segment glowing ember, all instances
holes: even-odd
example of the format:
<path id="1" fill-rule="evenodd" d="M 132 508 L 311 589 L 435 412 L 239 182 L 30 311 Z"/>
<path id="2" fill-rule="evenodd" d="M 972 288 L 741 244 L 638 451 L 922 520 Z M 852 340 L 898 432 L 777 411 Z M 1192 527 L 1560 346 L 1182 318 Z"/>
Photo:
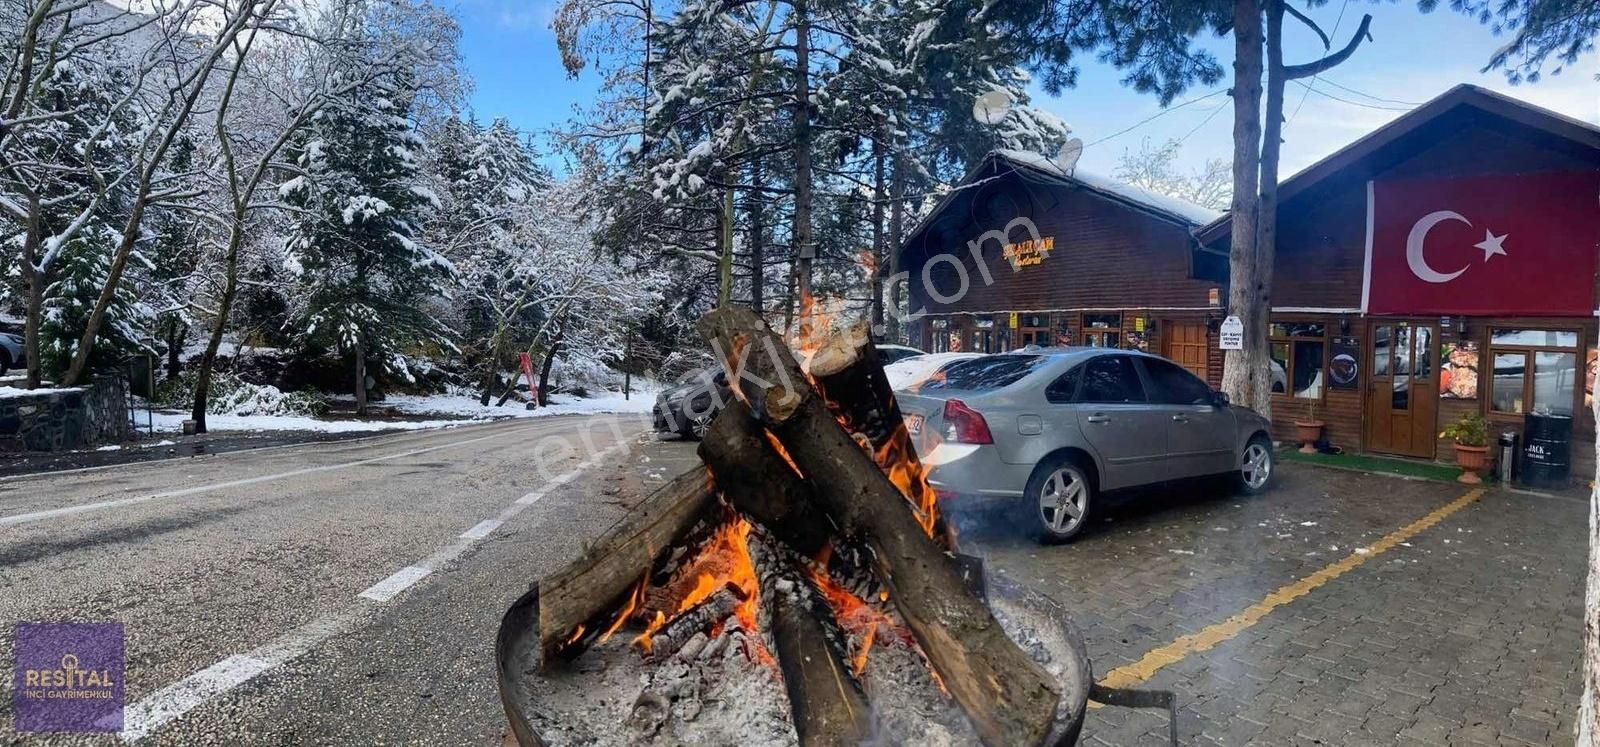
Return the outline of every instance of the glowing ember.
<path id="1" fill-rule="evenodd" d="M 651 649 L 651 638 L 676 617 L 694 608 L 731 583 L 745 595 L 733 613 L 747 631 L 757 631 L 758 579 L 748 551 L 747 539 L 752 527 L 743 517 L 733 516 L 715 530 L 693 559 L 667 585 L 668 589 L 687 584 L 687 590 L 676 604 L 670 615 L 659 609 L 641 634 L 633 639 L 632 643 L 648 654 Z M 754 660 L 775 663 L 770 655 L 758 643 L 750 654 Z M 692 578 L 692 586 L 684 582 Z"/>
<path id="2" fill-rule="evenodd" d="M 825 545 L 814 559 L 814 565 L 807 568 L 813 586 L 823 597 L 839 625 L 848 634 L 862 637 L 857 649 L 850 658 L 854 672 L 859 676 L 864 670 L 879 627 L 884 626 L 893 630 L 906 642 L 912 641 L 909 632 L 901 630 L 886 613 L 857 596 L 833 580 L 827 569 L 832 552 L 832 545 Z M 886 602 L 889 596 L 886 591 L 880 593 L 880 599 Z"/>

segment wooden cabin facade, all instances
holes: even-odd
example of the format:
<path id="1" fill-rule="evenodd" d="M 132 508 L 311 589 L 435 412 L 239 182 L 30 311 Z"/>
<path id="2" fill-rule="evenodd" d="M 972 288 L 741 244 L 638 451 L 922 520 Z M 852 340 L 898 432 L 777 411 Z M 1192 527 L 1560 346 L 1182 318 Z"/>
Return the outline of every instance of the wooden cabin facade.
<path id="1" fill-rule="evenodd" d="M 1270 317 L 1274 383 L 1273 435 L 1292 439 L 1295 421 L 1311 417 L 1325 423 L 1325 438 L 1345 449 L 1452 462 L 1453 448 L 1438 432 L 1464 414 L 1479 413 L 1488 418 L 1490 435 L 1520 430 L 1527 412 L 1573 416 L 1575 475 L 1592 463 L 1595 426 L 1590 411 L 1596 361 L 1597 258 L 1600 254 L 1600 128 L 1483 89 L 1457 86 L 1282 183 Z M 1232 226 L 1226 216 L 1198 231 L 1204 252 L 1225 261 Z M 1225 266 L 1208 278 L 1225 282 Z"/>
<path id="2" fill-rule="evenodd" d="M 1573 416 L 1575 474 L 1592 465 L 1595 425 L 1591 415 L 1600 310 L 1600 128 L 1474 86 L 1462 85 L 1404 115 L 1281 183 L 1275 271 L 1270 301 L 1274 436 L 1292 440 L 1295 420 L 1322 420 L 1327 440 L 1343 449 L 1449 461 L 1454 451 L 1437 433 L 1465 413 L 1483 413 L 1493 434 L 1519 430 L 1529 411 Z M 1200 208 L 1091 175 L 1070 172 L 1029 153 L 993 153 L 919 225 L 900 249 L 912 317 L 910 341 L 926 350 L 1000 352 L 1031 344 L 1133 347 L 1165 355 L 1217 385 L 1223 368 L 1217 333 L 1227 293 L 1230 221 Z"/>
<path id="3" fill-rule="evenodd" d="M 1220 356 L 1215 349 L 1219 291 L 1216 282 L 1203 279 L 1192 263 L 1215 261 L 1195 249 L 1194 230 L 1219 214 L 1085 173 L 1068 173 L 1047 160 L 1026 154 L 1001 151 L 989 155 L 910 235 L 900 251 L 911 318 L 909 327 L 911 343 L 931 352 L 962 351 L 1003 352 L 1031 345 L 1081 345 L 1140 349 L 1161 353 L 1215 384 L 1220 381 Z"/>

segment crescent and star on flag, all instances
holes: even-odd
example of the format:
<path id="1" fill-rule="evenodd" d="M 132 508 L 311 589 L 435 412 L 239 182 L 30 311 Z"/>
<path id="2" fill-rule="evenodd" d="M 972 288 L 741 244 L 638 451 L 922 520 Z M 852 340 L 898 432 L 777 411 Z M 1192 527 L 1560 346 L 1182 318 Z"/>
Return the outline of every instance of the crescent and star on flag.
<path id="1" fill-rule="evenodd" d="M 1470 264 L 1448 273 L 1440 272 L 1429 265 L 1424 255 L 1424 245 L 1428 234 L 1436 224 L 1448 221 L 1460 222 L 1472 227 L 1472 223 L 1459 213 L 1449 210 L 1440 210 L 1425 215 L 1412 226 L 1406 242 L 1406 258 L 1410 269 L 1420 280 L 1431 283 L 1446 283 L 1458 277 L 1469 269 Z M 1484 252 L 1482 261 L 1486 263 L 1495 256 L 1508 256 L 1503 244 L 1509 234 L 1497 235 L 1485 229 L 1485 239 L 1472 246 Z"/>

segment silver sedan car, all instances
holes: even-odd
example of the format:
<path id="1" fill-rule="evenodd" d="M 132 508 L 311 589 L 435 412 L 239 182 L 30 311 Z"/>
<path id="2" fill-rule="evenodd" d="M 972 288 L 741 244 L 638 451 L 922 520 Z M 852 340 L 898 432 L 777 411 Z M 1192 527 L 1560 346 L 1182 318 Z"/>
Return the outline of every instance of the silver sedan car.
<path id="1" fill-rule="evenodd" d="M 1037 538 L 1047 543 L 1067 541 L 1085 526 L 1102 491 L 1211 475 L 1234 475 L 1245 492 L 1254 493 L 1266 489 L 1274 467 L 1268 422 L 1253 411 L 1228 404 L 1227 398 L 1175 363 L 1146 353 L 1098 348 L 1048 348 L 1035 351 L 990 355 L 951 365 L 938 375 L 897 394 L 910 430 L 930 468 L 930 483 L 943 494 L 1020 503 Z"/>

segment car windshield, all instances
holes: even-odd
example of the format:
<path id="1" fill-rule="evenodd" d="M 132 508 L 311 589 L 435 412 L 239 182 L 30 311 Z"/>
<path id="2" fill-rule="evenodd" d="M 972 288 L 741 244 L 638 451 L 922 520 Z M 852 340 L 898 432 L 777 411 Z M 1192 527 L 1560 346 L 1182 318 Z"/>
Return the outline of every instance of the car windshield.
<path id="1" fill-rule="evenodd" d="M 1044 360 L 1044 356 L 1008 354 L 983 357 L 951 364 L 925 381 L 918 389 L 923 392 L 942 390 L 984 391 L 1008 386 L 1016 382 L 1039 366 Z"/>

